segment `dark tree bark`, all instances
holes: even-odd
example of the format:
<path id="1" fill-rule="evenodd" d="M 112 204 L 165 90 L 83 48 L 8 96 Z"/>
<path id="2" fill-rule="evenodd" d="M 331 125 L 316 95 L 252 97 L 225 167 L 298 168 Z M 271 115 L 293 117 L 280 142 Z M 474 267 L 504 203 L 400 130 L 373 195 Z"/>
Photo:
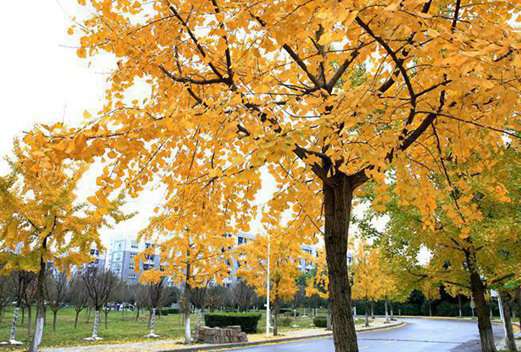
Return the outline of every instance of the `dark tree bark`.
<path id="1" fill-rule="evenodd" d="M 79 315 L 81 311 L 75 310 L 75 315 L 74 328 L 76 329 L 78 325 Z"/>
<path id="2" fill-rule="evenodd" d="M 105 329 L 108 329 L 108 315 L 110 311 L 110 310 L 106 305 L 103 310 L 104 312 L 104 316 L 105 320 L 104 318 Z"/>
<path id="3" fill-rule="evenodd" d="M 478 320 L 478 326 L 480 337 L 482 352 L 497 352 L 495 344 L 492 326 L 489 314 L 490 310 L 485 298 L 486 288 L 479 274 L 475 269 L 474 264 L 469 265 L 471 288 L 473 299 L 475 303 Z"/>
<path id="4" fill-rule="evenodd" d="M 327 259 L 329 282 L 329 297 L 331 306 L 334 342 L 336 352 L 358 352 L 358 347 L 355 326 L 352 313 L 351 288 L 349 282 L 347 266 L 347 254 L 348 236 L 354 187 L 351 183 L 351 179 L 344 174 L 339 173 L 323 183 L 325 218 L 325 243 Z"/>
<path id="5" fill-rule="evenodd" d="M 28 314 L 27 321 L 27 326 L 28 336 L 32 336 L 32 306 L 30 305 L 28 306 L 27 307 L 27 316 Z"/>
<path id="6" fill-rule="evenodd" d="M 52 326 L 54 333 L 56 330 L 57 315 L 58 311 L 54 310 L 53 311 L 53 319 Z"/>
<path id="7" fill-rule="evenodd" d="M 366 296 L 365 305 L 365 327 L 369 327 L 369 303 L 367 298 Z"/>
<path id="8" fill-rule="evenodd" d="M 274 303 L 273 312 L 274 317 L 273 322 L 273 334 L 274 336 L 278 336 L 278 317 L 280 309 L 278 299 L 276 299 Z"/>

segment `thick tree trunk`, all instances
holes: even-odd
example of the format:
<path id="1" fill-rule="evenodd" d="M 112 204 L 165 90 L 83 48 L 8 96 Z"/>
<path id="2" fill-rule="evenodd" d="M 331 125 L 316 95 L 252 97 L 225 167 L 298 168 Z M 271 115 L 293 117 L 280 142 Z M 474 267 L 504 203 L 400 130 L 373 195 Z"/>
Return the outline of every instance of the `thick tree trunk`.
<path id="1" fill-rule="evenodd" d="M 512 324 L 511 313 L 508 294 L 500 292 L 502 303 L 503 310 L 504 326 L 506 334 L 506 346 L 509 351 L 513 352 L 517 352 L 516 342 L 515 342 Z"/>
<path id="2" fill-rule="evenodd" d="M 278 336 L 278 322 L 279 308 L 279 304 L 277 299 L 274 304 L 273 311 L 274 315 L 273 324 L 273 336 Z"/>
<path id="3" fill-rule="evenodd" d="M 140 310 L 139 306 L 136 310 L 136 315 L 135 320 L 137 321 L 139 318 L 140 314 Z"/>
<path id="4" fill-rule="evenodd" d="M 21 310 L 22 314 L 21 319 L 21 325 L 24 325 L 25 321 L 25 305 L 22 305 Z"/>
<path id="5" fill-rule="evenodd" d="M 390 317 L 391 321 L 395 321 L 396 320 L 394 314 L 394 310 L 392 301 L 388 303 L 390 303 Z"/>
<path id="6" fill-rule="evenodd" d="M 473 270 L 473 264 L 470 268 L 470 277 L 472 294 L 475 304 L 478 321 L 478 326 L 482 352 L 496 352 L 496 347 L 495 345 L 493 331 L 489 313 L 489 307 L 485 298 L 485 292 L 486 290 L 478 272 Z"/>
<path id="7" fill-rule="evenodd" d="M 323 183 L 325 216 L 325 242 L 329 281 L 329 298 L 331 306 L 335 352 L 358 352 L 358 347 L 354 321 L 352 313 L 351 288 L 349 282 L 347 266 L 347 251 L 349 224 L 352 204 L 353 188 L 348 177 L 341 173 Z"/>
<path id="8" fill-rule="evenodd" d="M 390 321 L 388 311 L 388 303 L 387 298 L 384 302 L 385 308 L 385 323 L 389 323 Z"/>

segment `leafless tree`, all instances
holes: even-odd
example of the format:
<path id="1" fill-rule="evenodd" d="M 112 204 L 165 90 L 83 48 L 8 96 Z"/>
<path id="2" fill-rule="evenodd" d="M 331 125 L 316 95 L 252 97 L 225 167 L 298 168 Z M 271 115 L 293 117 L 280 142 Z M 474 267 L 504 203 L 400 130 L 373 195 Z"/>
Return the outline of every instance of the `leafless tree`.
<path id="1" fill-rule="evenodd" d="M 66 273 L 59 272 L 48 275 L 47 283 L 47 287 L 48 305 L 53 313 L 53 321 L 52 323 L 53 331 L 56 331 L 56 325 L 58 312 L 64 305 L 66 296 L 69 288 L 69 284 Z"/>
<path id="2" fill-rule="evenodd" d="M 12 280 L 10 276 L 0 276 L 0 323 L 2 322 L 4 315 L 5 308 L 13 301 L 14 295 L 14 288 L 12 284 Z"/>
<path id="3" fill-rule="evenodd" d="M 230 291 L 229 289 L 222 286 L 213 286 L 208 289 L 206 298 L 207 308 L 211 311 L 215 310 L 226 305 L 227 296 L 229 295 Z"/>
<path id="4" fill-rule="evenodd" d="M 255 293 L 253 289 L 245 284 L 242 280 L 238 280 L 231 288 L 232 294 L 233 305 L 242 311 L 247 310 L 251 306 L 253 302 L 255 297 Z"/>
<path id="5" fill-rule="evenodd" d="M 71 280 L 67 294 L 66 301 L 73 306 L 75 312 L 75 316 L 74 327 L 76 329 L 78 325 L 79 317 L 81 311 L 88 307 L 89 300 L 89 296 L 86 290 L 84 282 L 80 273 L 76 273 Z"/>
<path id="6" fill-rule="evenodd" d="M 206 307 L 206 300 L 207 296 L 208 286 L 203 286 L 205 287 L 195 287 L 191 289 L 191 302 L 195 308 L 197 308 L 203 310 L 203 312 Z"/>
<path id="7" fill-rule="evenodd" d="M 143 308 L 147 307 L 148 301 L 148 294 L 147 289 L 145 286 L 141 285 L 137 285 L 135 286 L 134 295 L 134 304 L 136 308 L 136 321 L 139 319 L 140 313 Z"/>
<path id="8" fill-rule="evenodd" d="M 82 278 L 91 304 L 95 311 L 95 316 L 93 326 L 92 335 L 88 340 L 96 340 L 100 339 L 98 336 L 98 331 L 100 319 L 100 312 L 102 308 L 108 304 L 112 296 L 114 290 L 118 284 L 118 278 L 110 271 L 99 271 L 95 268 L 88 267 L 83 271 Z"/>
<path id="9" fill-rule="evenodd" d="M 33 284 L 36 276 L 33 273 L 21 271 L 16 271 L 10 276 L 12 289 L 13 289 L 13 298 L 16 302 L 12 318 L 9 340 L 9 344 L 21 344 L 16 339 L 16 328 L 20 310 L 25 308 L 25 302 L 28 297 L 27 292 Z M 29 330 L 30 328 L 30 321 L 29 323 Z M 22 314 L 22 318 L 25 316 Z M 22 324 L 24 323 L 22 319 Z"/>
<path id="10" fill-rule="evenodd" d="M 157 310 L 163 305 L 165 296 L 165 286 L 166 279 L 162 278 L 156 283 L 152 283 L 147 285 L 149 312 L 150 310 L 148 325 L 150 332 L 146 337 L 154 338 L 159 337 L 155 332 L 155 328 L 156 314 Z"/>

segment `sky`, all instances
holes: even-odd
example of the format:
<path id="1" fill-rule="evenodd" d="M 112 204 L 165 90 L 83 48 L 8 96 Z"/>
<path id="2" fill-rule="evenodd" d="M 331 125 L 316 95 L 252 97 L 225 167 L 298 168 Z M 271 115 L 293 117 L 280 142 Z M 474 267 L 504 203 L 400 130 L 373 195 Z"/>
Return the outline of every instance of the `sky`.
<path id="1" fill-rule="evenodd" d="M 37 123 L 46 123 L 60 121 L 74 125 L 81 123 L 85 109 L 95 113 L 101 106 L 107 82 L 107 74 L 113 62 L 107 55 L 89 63 L 76 57 L 76 38 L 66 34 L 74 16 L 81 18 L 85 10 L 72 0 L 27 0 L 25 1 L 11 1 L 3 7 L 0 13 L 0 32 L 2 36 L 0 62 L 0 98 L 2 109 L 0 148 L 0 156 L 8 155 L 11 151 L 14 138 L 23 137 L 24 131 L 28 131 Z M 129 211 L 137 210 L 139 203 L 144 210 L 141 215 L 111 230 L 102 231 L 104 241 L 107 245 L 113 237 L 135 236 L 137 228 L 142 226 L 148 216 L 146 210 L 154 206 L 143 207 L 143 199 L 137 199 L 130 202 L 128 206 Z M 81 192 L 88 193 L 94 186 L 92 180 L 97 170 L 93 170 L 90 176 L 82 185 Z M 158 195 L 150 192 L 145 197 L 145 201 L 150 204 L 156 202 Z M 0 162 L 0 172 L 6 172 L 7 166 L 3 158 Z"/>
<path id="2" fill-rule="evenodd" d="M 73 22 L 73 17 L 80 18 L 86 15 L 85 9 L 72 0 L 28 0 L 9 2 L 0 13 L 0 30 L 2 34 L 2 50 L 4 54 L 0 55 L 0 93 L 3 115 L 1 128 L 0 155 L 9 155 L 14 138 L 23 137 L 24 131 L 28 131 L 37 123 L 47 123 L 61 121 L 73 125 L 81 124 L 83 117 L 83 112 L 87 110 L 94 114 L 102 106 L 104 93 L 107 86 L 107 74 L 114 63 L 109 56 L 102 56 L 91 63 L 76 56 L 77 38 L 66 33 Z M 113 238 L 134 238 L 139 230 L 144 227 L 155 206 L 161 201 L 163 192 L 149 190 L 136 199 L 130 200 L 126 207 L 129 212 L 140 211 L 134 218 L 111 229 L 102 230 L 103 241 L 107 246 Z M 94 180 L 99 169 L 92 169 L 79 186 L 81 192 L 89 195 L 95 186 Z M 258 198 L 259 203 L 266 202 L 272 194 L 274 186 L 267 177 L 264 181 L 264 191 Z M 0 173 L 7 171 L 7 165 L 3 159 L 0 164 Z M 261 231 L 258 223 L 253 226 L 252 231 Z M 18 16 L 13 14 L 23 14 L 23 20 Z"/>
<path id="3" fill-rule="evenodd" d="M 93 62 L 79 59 L 76 55 L 77 38 L 67 34 L 67 30 L 72 23 L 72 17 L 81 18 L 86 10 L 72 0 L 28 0 L 24 1 L 11 1 L 5 5 L 0 13 L 0 31 L 2 35 L 0 62 L 0 99 L 2 103 L 2 117 L 0 145 L 0 155 L 9 155 L 14 137 L 21 137 L 37 123 L 46 123 L 60 121 L 73 125 L 81 124 L 84 110 L 94 113 L 102 106 L 104 92 L 107 85 L 107 74 L 114 63 L 109 56 L 101 56 Z M 162 191 L 147 191 L 136 199 L 130 201 L 126 207 L 127 211 L 139 211 L 138 216 L 112 229 L 107 229 L 102 232 L 103 242 L 108 245 L 113 238 L 134 238 L 138 230 L 144 227 L 153 209 L 162 199 Z M 257 201 L 260 205 L 268 200 L 276 187 L 270 177 L 263 177 L 263 192 L 257 196 Z M 82 192 L 88 194 L 93 188 L 97 170 L 93 169 L 80 187 Z M 259 222 L 252 224 L 252 232 L 262 232 Z M 0 172 L 6 172 L 6 163 L 2 160 L 0 164 Z"/>

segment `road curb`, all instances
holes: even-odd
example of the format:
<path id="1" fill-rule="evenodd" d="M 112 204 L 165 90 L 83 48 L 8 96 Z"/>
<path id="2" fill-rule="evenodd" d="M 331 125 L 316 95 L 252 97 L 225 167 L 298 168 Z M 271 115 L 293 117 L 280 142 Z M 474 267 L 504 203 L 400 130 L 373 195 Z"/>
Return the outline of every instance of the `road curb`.
<path id="1" fill-rule="evenodd" d="M 402 315 L 398 318 L 409 319 L 414 319 L 435 320 L 451 320 L 455 321 L 472 322 L 477 322 L 478 320 L 476 316 L 476 318 L 472 318 L 466 317 L 468 318 L 452 317 L 447 317 L 435 316 L 431 317 L 427 316 L 408 316 Z M 503 324 L 501 320 L 491 320 L 491 324 L 501 325 Z M 515 330 L 516 326 L 514 326 Z"/>
<path id="2" fill-rule="evenodd" d="M 213 345 L 194 346 L 176 349 L 169 349 L 161 350 L 161 352 L 185 352 L 208 351 L 217 351 L 230 348 L 248 347 L 252 346 L 276 344 L 282 343 L 329 337 L 332 336 L 332 332 L 325 332 L 325 333 L 303 336 L 288 337 L 272 340 L 264 340 L 239 343 L 233 343 Z M 400 322 L 388 325 L 369 328 L 357 331 L 357 333 L 398 328 L 405 326 L 406 322 Z"/>

